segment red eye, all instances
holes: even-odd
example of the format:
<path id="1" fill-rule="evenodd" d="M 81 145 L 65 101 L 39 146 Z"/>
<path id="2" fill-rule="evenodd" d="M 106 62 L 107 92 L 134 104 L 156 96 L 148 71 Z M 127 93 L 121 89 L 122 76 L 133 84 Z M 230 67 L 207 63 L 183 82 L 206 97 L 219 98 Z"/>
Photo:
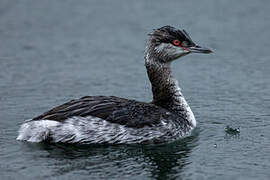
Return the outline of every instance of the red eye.
<path id="1" fill-rule="evenodd" d="M 178 46 L 182 43 L 178 40 L 174 40 L 173 43 L 173 45 Z"/>

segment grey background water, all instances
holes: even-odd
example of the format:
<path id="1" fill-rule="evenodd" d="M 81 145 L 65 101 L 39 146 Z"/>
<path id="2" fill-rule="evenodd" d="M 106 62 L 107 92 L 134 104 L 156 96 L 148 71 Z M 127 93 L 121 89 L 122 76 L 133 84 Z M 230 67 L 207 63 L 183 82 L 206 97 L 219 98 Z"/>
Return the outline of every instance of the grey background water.
<path id="1" fill-rule="evenodd" d="M 270 65 L 269 53 L 270 41 L 270 0 L 226 1 L 207 0 L 203 1 L 145 1 L 141 0 L 131 1 L 68 0 L 64 1 L 34 0 L 0 0 L 0 153 L 0 175 L 1 179 L 154 179 L 270 179 L 270 173 L 270 79 L 269 75 Z M 198 126 L 190 137 L 170 144 L 141 146 L 130 146 L 80 147 L 23 143 L 15 140 L 20 123 L 68 100 L 87 95 L 113 95 L 145 101 L 151 101 L 151 90 L 144 66 L 143 54 L 148 31 L 164 25 L 170 25 L 186 29 L 196 43 L 213 48 L 215 53 L 211 55 L 188 55 L 173 64 L 174 75 L 178 80 L 198 122 Z M 225 131 L 226 126 L 233 128 L 240 128 L 240 134 L 233 135 Z"/>

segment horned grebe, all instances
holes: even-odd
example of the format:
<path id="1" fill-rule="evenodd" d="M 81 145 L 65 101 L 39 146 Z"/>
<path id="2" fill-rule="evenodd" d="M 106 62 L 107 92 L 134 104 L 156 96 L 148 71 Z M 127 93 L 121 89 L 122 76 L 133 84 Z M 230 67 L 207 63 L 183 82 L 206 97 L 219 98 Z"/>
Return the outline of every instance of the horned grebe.
<path id="1" fill-rule="evenodd" d="M 179 30 L 169 26 L 165 26 L 153 31 L 149 36 L 145 52 L 145 65 L 147 69 L 147 73 L 152 85 L 153 101 L 148 103 L 111 96 L 88 96 L 73 100 L 54 108 L 43 114 L 25 122 L 21 125 L 17 139 L 18 140 L 33 142 L 68 143 L 91 144 L 121 144 L 144 143 L 162 143 L 178 139 L 189 134 L 196 125 L 196 121 L 190 108 L 181 92 L 177 82 L 173 77 L 171 71 L 171 62 L 181 57 L 190 53 L 212 53 L 210 49 L 200 47 L 193 42 L 188 34 L 185 30 Z"/>

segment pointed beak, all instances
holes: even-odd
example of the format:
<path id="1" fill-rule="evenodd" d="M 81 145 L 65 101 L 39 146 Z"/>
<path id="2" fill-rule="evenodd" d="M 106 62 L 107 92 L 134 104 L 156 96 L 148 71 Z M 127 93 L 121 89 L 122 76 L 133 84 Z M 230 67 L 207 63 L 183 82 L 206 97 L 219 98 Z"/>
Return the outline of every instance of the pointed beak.
<path id="1" fill-rule="evenodd" d="M 193 53 L 202 53 L 206 54 L 213 53 L 213 51 L 208 48 L 197 46 L 199 45 L 197 45 L 193 47 L 189 47 L 189 50 Z"/>

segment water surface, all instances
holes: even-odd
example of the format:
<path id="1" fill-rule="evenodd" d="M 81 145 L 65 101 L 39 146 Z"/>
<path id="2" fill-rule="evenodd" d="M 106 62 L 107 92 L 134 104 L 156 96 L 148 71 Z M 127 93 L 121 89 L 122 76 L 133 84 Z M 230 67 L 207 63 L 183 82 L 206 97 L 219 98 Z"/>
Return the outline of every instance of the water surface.
<path id="1" fill-rule="evenodd" d="M 113 1 L 84 0 L 74 1 L 24 0 L 0 0 L 0 7 L 0 160 L 0 175 L 1 179 L 110 179 L 258 179 L 270 179 L 270 111 L 270 61 L 269 56 L 270 38 L 270 1 L 265 0 L 253 1 L 235 1 L 231 0 L 219 2 L 214 0 L 202 1 L 147 1 L 139 0 L 130 2 L 117 0 Z M 189 55 L 172 64 L 174 75 L 178 80 L 198 122 L 198 126 L 190 137 L 166 145 L 102 146 L 93 146 L 81 147 L 23 143 L 15 140 L 20 123 L 71 99 L 87 95 L 113 95 L 145 101 L 151 101 L 151 88 L 146 75 L 143 57 L 146 35 L 153 29 L 165 25 L 172 25 L 187 30 L 196 43 L 213 48 L 215 53 L 211 55 Z M 227 126 L 233 129 L 240 128 L 240 133 L 231 133 L 226 130 Z"/>

